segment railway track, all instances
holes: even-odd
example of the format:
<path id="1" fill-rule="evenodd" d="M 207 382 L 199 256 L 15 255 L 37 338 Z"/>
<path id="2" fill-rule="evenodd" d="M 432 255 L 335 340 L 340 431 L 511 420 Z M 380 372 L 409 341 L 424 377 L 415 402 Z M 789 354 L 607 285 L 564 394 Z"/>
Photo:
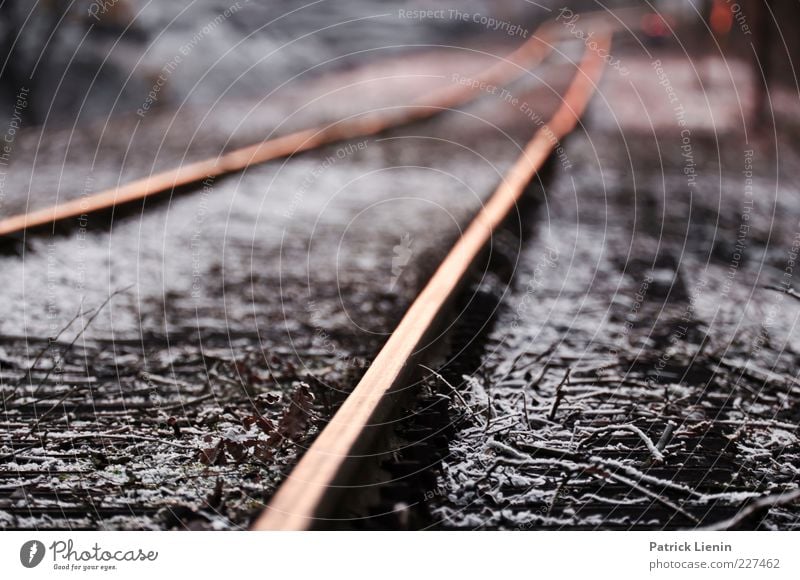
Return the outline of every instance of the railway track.
<path id="1" fill-rule="evenodd" d="M 555 320 L 577 322 L 576 327 L 531 334 L 548 342 L 527 345 L 511 360 L 502 358 L 481 369 L 461 369 L 457 360 L 487 329 L 487 321 L 499 303 L 489 297 L 485 315 L 469 321 L 474 304 L 462 311 L 465 327 L 450 326 L 447 333 L 456 335 L 446 376 L 424 365 L 441 355 L 434 347 L 471 269 L 553 150 L 553 145 L 572 130 L 590 98 L 604 62 L 597 55 L 608 48 L 605 36 L 598 52 L 588 50 L 560 108 L 542 129 L 537 132 L 515 165 L 413 303 L 360 382 L 286 478 L 253 528 L 259 530 L 443 528 L 448 529 L 795 529 L 797 525 L 796 444 L 777 442 L 773 429 L 796 429 L 792 413 L 780 400 L 800 392 L 794 380 L 778 393 L 767 375 L 739 374 L 717 355 L 704 352 L 711 334 L 702 337 L 703 318 L 695 319 L 689 289 L 676 289 L 673 298 L 662 288 L 649 290 L 655 297 L 666 296 L 664 303 L 644 307 L 642 318 L 659 322 L 631 343 L 655 343 L 657 349 L 645 356 L 636 348 L 610 347 L 597 336 L 625 336 L 621 315 L 608 325 L 590 313 L 610 308 L 604 300 L 620 290 L 609 284 L 606 295 L 589 281 L 585 296 L 564 299 L 561 279 L 538 296 L 558 311 Z M 653 258 L 655 268 L 679 271 L 676 261 L 616 248 L 617 256 L 628 254 L 633 269 Z M 474 384 L 484 384 L 486 403 L 465 400 L 461 390 L 474 390 Z M 595 239 L 578 248 L 600 262 L 596 239 L 607 231 L 598 227 Z M 426 395 L 405 407 L 405 390 L 421 391 L 419 377 L 424 377 Z M 729 356 L 750 357 L 744 340 L 726 345 Z M 613 264 L 584 276 L 613 277 Z M 487 350 L 503 351 L 498 336 L 489 336 Z M 666 354 L 670 341 L 684 341 L 679 352 Z M 535 314 L 527 323 L 538 329 Z M 792 373 L 785 360 L 781 372 Z M 577 251 L 567 244 L 562 254 Z M 480 303 L 479 291 L 470 298 Z"/>
<path id="2" fill-rule="evenodd" d="M 356 386 L 290 472 L 252 528 L 258 530 L 300 530 L 339 525 L 343 498 L 378 488 L 388 499 L 369 515 L 353 511 L 353 527 L 391 522 L 387 527 L 439 527 L 432 519 L 409 525 L 409 504 L 429 503 L 439 516 L 451 514 L 450 528 L 509 527 L 502 514 L 505 508 L 533 513 L 538 529 L 564 529 L 581 513 L 580 529 L 634 527 L 756 527 L 769 509 L 797 502 L 797 492 L 770 495 L 764 483 L 768 469 L 756 463 L 741 466 L 734 447 L 743 430 L 737 427 L 738 411 L 721 392 L 705 392 L 722 360 L 702 359 L 703 369 L 687 382 L 711 403 L 701 410 L 664 405 L 662 417 L 636 407 L 639 402 L 656 406 L 670 397 L 654 390 L 650 370 L 659 360 L 621 360 L 619 378 L 602 374 L 614 366 L 600 352 L 582 358 L 549 346 L 497 364 L 490 379 L 499 388 L 497 408 L 488 402 L 484 419 L 452 384 L 475 369 L 455 369 L 438 372 L 426 366 L 447 334 L 465 334 L 464 349 L 487 324 L 481 317 L 464 328 L 449 324 L 453 307 L 480 257 L 493 250 L 501 229 L 561 140 L 576 127 L 601 75 L 611 38 L 605 33 L 585 52 L 559 109 L 535 134 L 511 169 L 430 279 Z M 104 469 L 119 460 L 118 478 L 137 476 L 123 465 L 135 460 L 139 445 L 157 444 L 158 454 L 192 451 L 190 446 L 169 439 L 174 430 L 176 439 L 209 418 L 201 413 L 189 420 L 148 417 L 155 397 L 169 400 L 161 412 L 185 411 L 217 395 L 212 390 L 193 387 L 208 352 L 184 352 L 176 382 L 163 379 L 176 371 L 171 361 L 155 375 L 144 374 L 147 388 L 138 388 L 121 400 L 105 385 L 87 402 L 82 400 L 90 372 L 71 360 L 71 388 L 39 401 L 12 401 L 5 428 L 30 431 L 25 438 L 13 441 L 2 461 L 11 461 L 36 445 L 59 449 L 56 459 L 82 460 L 82 469 L 55 469 L 46 474 L 57 477 L 87 474 L 89 461 Z M 0 221 L 0 235 L 11 236 L 164 192 L 205 179 L 336 142 L 374 134 L 469 103 L 480 95 L 480 90 L 452 87 L 417 99 L 407 109 L 355 118 L 273 139 L 212 159 L 158 174 L 77 202 L 70 202 Z M 17 471 L 36 482 L 26 488 L 0 485 L 0 507 L 24 517 L 48 519 L 70 527 L 92 529 L 104 521 L 131 515 L 154 521 L 166 511 L 122 498 L 104 498 L 99 484 L 73 489 L 67 497 L 51 492 L 41 470 Z M 453 413 L 472 422 L 459 441 L 481 450 L 487 441 L 494 462 L 471 474 L 468 506 L 446 501 L 430 470 L 445 458 Z M 546 56 L 556 35 L 547 25 L 504 61 L 474 77 L 477 82 L 503 86 Z M 397 436 L 414 444 L 401 445 L 384 467 L 396 481 L 375 487 L 355 475 L 388 453 L 378 449 L 376 441 Z M 214 371 L 229 386 L 236 384 L 240 359 L 252 356 L 243 339 L 232 361 L 221 354 Z M 65 437 L 46 431 L 61 424 L 60 412 L 67 427 L 72 417 L 94 415 L 104 431 L 87 429 Z M 520 416 L 527 427 L 538 422 L 548 428 L 548 445 L 529 432 L 507 444 L 496 434 L 513 432 Z M 149 422 L 155 436 L 145 438 L 111 424 L 131 414 Z M 201 461 L 215 465 L 229 453 L 242 453 L 235 441 L 221 441 L 215 449 L 202 449 Z M 250 392 L 225 409 L 233 424 L 249 422 Z M 120 379 L 115 360 L 103 360 L 103 348 L 89 348 L 74 357 L 98 358 L 108 377 Z M 762 393 L 768 381 L 748 376 L 742 386 L 772 404 L 778 399 Z M 26 373 L 21 365 L 10 378 L 22 383 L 27 377 L 47 386 L 53 381 L 48 372 Z M 791 430 L 791 416 L 779 418 L 755 417 L 752 423 Z M 263 488 L 251 470 L 239 490 L 256 498 Z M 292 367 L 282 373 L 268 372 L 287 391 L 299 377 Z M 78 440 L 95 440 L 113 452 L 97 454 L 75 447 Z M 667 372 L 686 374 L 696 361 L 677 358 Z M 412 397 L 411 420 L 397 429 L 396 415 Z M 124 355 L 144 366 L 148 354 L 138 348 L 121 349 Z M 179 525 L 195 511 L 181 505 L 170 517 Z M 418 397 L 419 376 L 436 385 L 432 394 Z M 538 389 L 530 403 L 515 390 L 523 383 Z M 213 510 L 222 502 L 216 489 L 204 502 Z M 521 497 L 516 503 L 498 501 L 493 494 Z M 113 457 L 121 443 L 128 444 L 123 459 Z M 286 417 L 276 411 L 268 420 L 278 425 Z M 206 476 L 198 469 L 181 475 L 198 479 Z M 576 431 L 586 438 L 573 450 Z M 35 506 L 19 490 L 39 497 Z M 572 348 L 591 350 L 589 339 Z M 154 466 L 134 465 L 150 476 Z M 586 338 L 577 332 L 568 339 L 577 343 Z M 124 377 L 133 386 L 142 376 Z M 487 504 L 496 512 L 486 518 Z M 593 368 L 574 368 L 576 361 Z M 665 456 L 681 465 L 665 464 Z M 33 455 L 27 461 L 48 461 Z M 781 513 L 790 522 L 791 511 Z"/>
<path id="3" fill-rule="evenodd" d="M 413 374 L 428 340 L 433 339 L 443 323 L 447 305 L 451 303 L 475 260 L 491 241 L 494 233 L 520 200 L 526 188 L 560 142 L 577 124 L 595 89 L 604 65 L 600 54 L 607 53 L 611 40 L 608 34 L 597 38 L 597 50 L 587 49 L 558 110 L 534 135 L 512 168 L 440 265 L 433 276 L 408 310 L 361 380 L 286 479 L 253 529 L 260 530 L 296 530 L 309 529 L 329 512 L 358 459 L 369 455 L 369 446 L 390 413 L 390 396 L 400 391 Z"/>
<path id="4" fill-rule="evenodd" d="M 256 355 L 255 344 L 266 337 L 250 333 L 238 338 L 227 353 L 217 349 L 219 336 L 204 339 L 201 353 L 195 345 L 183 344 L 176 363 L 158 336 L 130 342 L 82 340 L 72 343 L 49 339 L 39 344 L 31 336 L 3 337 L 2 383 L 13 388 L 2 393 L 5 416 L 2 462 L 5 468 L 0 494 L 0 525 L 13 528 L 94 529 L 107 525 L 151 529 L 212 525 L 222 500 L 207 472 L 210 466 L 218 474 L 217 485 L 226 492 L 233 487 L 242 500 L 228 501 L 227 516 L 231 521 L 250 521 L 244 498 L 269 496 L 269 484 L 252 470 L 249 448 L 242 457 L 234 442 L 220 440 L 215 450 L 200 440 L 201 434 L 222 425 L 240 431 L 251 410 L 250 393 L 242 389 L 241 365 L 249 366 Z M 325 136 L 303 150 L 368 130 L 376 131 L 427 118 L 481 96 L 482 90 L 456 86 L 422 98 L 398 114 L 344 124 L 348 132 L 323 130 Z M 121 204 L 120 188 L 92 196 L 92 205 L 62 205 L 4 220 L 4 235 L 15 235 L 76 215 L 103 211 Z M 552 48 L 545 33 L 532 39 L 499 64 L 474 77 L 477 82 L 503 85 L 517 78 L 547 55 Z M 192 172 L 182 168 L 122 187 L 137 199 L 181 183 L 190 183 Z M 302 377 L 290 363 L 269 367 L 268 378 L 290 393 Z M 333 357 L 315 352 L 307 355 L 315 361 L 307 370 L 312 376 L 337 363 Z M 286 417 L 280 404 L 258 412 L 278 426 Z M 273 152 L 247 159 L 242 168 L 267 159 L 276 149 L 275 141 L 249 149 Z M 276 469 L 294 462 L 290 445 L 280 445 L 281 460 L 269 459 Z M 235 171 L 236 164 L 220 166 L 218 160 L 209 160 L 197 177 L 213 167 L 215 171 Z M 166 479 L 178 483 L 172 497 L 167 495 L 172 484 L 155 488 L 152 483 Z M 227 402 L 217 413 L 207 411 L 219 397 Z M 120 491 L 110 495 L 102 490 L 111 484 Z M 247 377 L 245 382 L 265 380 L 256 375 Z M 292 147 L 277 155 L 297 152 Z M 194 497 L 206 498 L 197 506 Z M 171 332 L 169 342 L 178 338 Z"/>
<path id="5" fill-rule="evenodd" d="M 145 529 L 204 526 L 215 520 L 221 501 L 207 472 L 209 466 L 218 473 L 217 484 L 228 490 L 235 486 L 240 499 L 228 503 L 229 522 L 251 521 L 243 512 L 246 497 L 259 498 L 269 494 L 269 476 L 263 478 L 252 470 L 250 448 L 242 455 L 233 441 L 219 441 L 225 448 L 212 449 L 199 437 L 223 425 L 239 431 L 251 412 L 251 393 L 242 388 L 242 366 L 250 367 L 260 344 L 281 341 L 248 331 L 238 337 L 225 330 L 229 349 L 218 350 L 220 337 L 212 331 L 201 349 L 180 332 L 169 332 L 168 344 L 180 343 L 177 363 L 161 335 L 130 341 L 81 339 L 81 330 L 73 343 L 51 338 L 38 342 L 31 336 L 2 336 L 1 380 L 5 388 L 2 397 L 5 421 L 0 463 L 9 471 L 0 471 L 0 526 L 21 528 L 95 529 L 109 522 Z M 398 113 L 342 123 L 346 131 L 323 129 L 324 135 L 303 151 L 368 129 L 374 131 L 429 117 L 482 95 L 482 90 L 456 86 L 422 98 Z M 5 220 L 3 233 L 16 235 L 39 226 L 53 225 L 59 220 L 115 207 L 122 202 L 119 188 L 82 200 L 80 206 L 67 204 Z M 500 86 L 517 78 L 547 55 L 551 47 L 545 35 L 531 39 L 505 60 L 475 77 L 476 81 Z M 323 375 L 338 362 L 327 353 L 309 352 L 304 358 L 305 377 L 292 364 L 273 364 L 244 379 L 244 383 L 271 381 L 281 390 L 292 391 L 297 380 Z M 137 198 L 157 193 L 162 185 L 170 187 L 206 173 L 205 169 L 234 171 L 236 164 L 220 166 L 218 160 L 208 160 L 200 173 L 185 172 L 186 168 L 151 177 L 125 187 Z M 278 426 L 286 417 L 279 403 L 258 411 L 264 419 Z M 281 458 L 267 460 L 278 469 L 294 461 L 290 444 L 280 446 Z M 274 141 L 253 147 L 271 153 L 246 159 L 242 168 L 266 159 L 277 150 Z M 226 401 L 223 410 L 208 413 L 218 399 Z M 119 486 L 116 494 L 105 494 L 104 486 Z M 171 483 L 154 489 L 153 482 L 167 480 Z M 290 147 L 282 152 L 290 155 L 298 150 Z M 358 349 L 352 349 L 353 357 L 363 356 Z M 206 497 L 198 507 L 193 499 Z"/>

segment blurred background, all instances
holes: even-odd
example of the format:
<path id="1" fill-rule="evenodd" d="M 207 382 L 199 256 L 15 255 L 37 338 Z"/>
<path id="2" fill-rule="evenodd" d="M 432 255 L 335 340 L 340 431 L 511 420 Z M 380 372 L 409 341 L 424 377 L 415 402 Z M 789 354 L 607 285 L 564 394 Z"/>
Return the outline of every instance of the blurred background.
<path id="1" fill-rule="evenodd" d="M 486 36 L 512 43 L 520 39 L 506 30 L 493 31 L 480 23 L 449 18 L 398 18 L 398 10 L 456 10 L 516 22 L 529 22 L 531 31 L 549 10 L 558 10 L 564 2 L 517 0 L 434 0 L 386 1 L 353 0 L 308 2 L 279 0 L 178 0 L 156 2 L 141 0 L 6 0 L 0 4 L 0 45 L 5 56 L 0 73 L 0 107 L 10 112 L 21 86 L 30 89 L 27 124 L 61 123 L 135 111 L 157 82 L 159 87 L 152 109 L 212 103 L 219 98 L 258 98 L 285 81 L 324 60 L 349 55 L 325 67 L 325 71 L 351 67 L 388 53 L 385 47 L 397 45 L 396 53 L 414 49 L 413 45 L 439 43 L 465 36 Z M 754 4 L 769 6 L 779 23 L 796 20 L 797 3 L 791 0 L 744 0 L 737 4 L 725 0 L 597 1 L 571 1 L 570 9 L 576 11 L 651 5 L 686 32 L 679 38 L 691 51 L 709 50 L 712 36 L 703 32 L 709 24 L 725 52 L 751 59 L 749 46 L 742 46 L 743 27 L 733 25 L 738 13 L 748 9 L 747 24 L 754 35 L 765 35 L 764 45 L 797 56 L 800 45 L 795 35 L 782 35 L 771 27 L 769 17 L 760 22 Z M 643 33 L 651 43 L 670 33 L 659 18 L 643 24 Z M 769 75 L 777 82 L 794 82 L 783 57 Z"/>
<path id="2" fill-rule="evenodd" d="M 552 50 L 540 63 L 531 58 L 509 89 L 518 103 L 490 91 L 423 121 L 281 159 L 34 231 L 14 232 L 0 248 L 0 389 L 6 422 L 0 436 L 0 529 L 229 529 L 249 527 L 296 461 L 354 386 L 447 251 L 513 164 L 538 127 L 556 111 L 583 55 L 593 51 L 573 16 L 595 33 L 603 27 L 585 12 L 604 12 L 615 32 L 607 70 L 578 127 L 563 142 L 554 165 L 538 175 L 508 230 L 497 232 L 482 280 L 466 287 L 438 375 L 487 413 L 486 424 L 462 422 L 461 401 L 451 400 L 438 420 L 456 426 L 442 441 L 417 434 L 426 480 L 386 493 L 391 502 L 367 507 L 379 514 L 398 512 L 391 529 L 438 524 L 463 529 L 687 527 L 725 521 L 747 500 L 796 490 L 799 460 L 800 285 L 790 279 L 800 243 L 797 218 L 800 183 L 797 58 L 798 0 L 575 0 L 568 3 L 545 0 L 0 0 L 0 217 L 28 213 L 280 135 L 374 112 L 402 110 L 433 90 L 463 86 L 528 40 L 545 20 L 556 21 Z M 480 489 L 491 474 L 478 472 L 492 413 L 502 420 L 525 417 L 524 435 L 579 453 L 604 454 L 627 470 L 641 469 L 648 455 L 635 432 L 626 434 L 629 449 L 593 436 L 587 449 L 576 430 L 604 431 L 610 422 L 631 421 L 669 448 L 672 465 L 650 464 L 654 491 L 632 501 L 624 487 L 567 485 L 559 470 L 496 484 L 511 509 Z M 788 507 L 763 520 L 767 529 L 798 529 L 798 509 Z M 576 364 L 587 375 L 570 391 L 553 423 L 565 375 Z M 675 481 L 667 498 L 690 514 L 683 522 L 651 499 Z M 278 446 L 255 416 L 289 427 Z M 452 396 L 437 379 L 426 386 L 440 403 Z M 620 404 L 610 410 L 605 386 L 632 379 L 614 393 Z M 501 425 L 495 435 L 510 446 L 514 432 Z M 429 501 L 410 517 L 404 510 L 421 496 Z"/>

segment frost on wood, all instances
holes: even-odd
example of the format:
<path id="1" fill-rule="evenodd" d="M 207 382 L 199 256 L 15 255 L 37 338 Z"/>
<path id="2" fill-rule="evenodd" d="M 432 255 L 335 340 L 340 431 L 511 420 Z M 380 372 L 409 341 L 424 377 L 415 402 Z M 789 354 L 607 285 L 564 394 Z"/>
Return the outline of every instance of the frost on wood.
<path id="1" fill-rule="evenodd" d="M 71 349 L 55 343 L 26 343 L 7 339 L 0 346 L 4 407 L 0 445 L 0 529 L 162 529 L 167 528 L 226 529 L 247 527 L 318 429 L 318 421 L 327 411 L 317 403 L 312 387 L 302 379 L 325 377 L 329 381 L 343 380 L 335 358 L 312 350 L 300 353 L 309 366 L 301 373 L 278 348 L 270 352 L 252 348 L 247 341 L 216 347 L 207 344 L 202 353 L 195 347 L 152 345 L 144 351 L 139 344 L 83 342 Z M 47 350 L 43 356 L 31 356 L 41 346 Z"/>
<path id="2" fill-rule="evenodd" d="M 773 215 L 766 203 L 751 215 L 749 246 L 753 256 L 764 256 L 769 266 L 743 259 L 732 279 L 727 253 L 706 260 L 707 232 L 702 229 L 718 211 L 717 188 L 682 194 L 678 183 L 668 183 L 670 206 L 665 215 L 657 202 L 659 178 L 648 184 L 647 172 L 637 173 L 637 190 L 622 176 L 599 175 L 593 166 L 595 151 L 584 136 L 570 140 L 572 154 L 584 162 L 548 192 L 547 219 L 522 254 L 510 295 L 504 299 L 474 371 L 459 377 L 447 367 L 439 368 L 430 383 L 446 378 L 450 386 L 438 391 L 449 396 L 456 431 L 442 460 L 436 489 L 429 491 L 427 505 L 433 527 L 464 529 L 672 529 L 676 528 L 799 529 L 800 505 L 797 494 L 800 458 L 797 363 L 800 347 L 793 324 L 800 312 L 800 305 L 789 293 L 784 301 L 759 280 L 785 268 L 791 239 L 768 236 L 771 227 L 793 233 L 793 216 Z M 718 237 L 726 241 L 737 216 L 720 215 Z M 614 141 L 603 134 L 603 156 L 623 158 Z M 629 139 L 628 146 L 639 155 L 647 152 L 647 143 Z M 742 199 L 726 199 L 721 207 L 741 208 Z M 607 193 L 606 200 L 593 193 L 600 183 Z M 738 159 L 727 163 L 735 172 Z"/>

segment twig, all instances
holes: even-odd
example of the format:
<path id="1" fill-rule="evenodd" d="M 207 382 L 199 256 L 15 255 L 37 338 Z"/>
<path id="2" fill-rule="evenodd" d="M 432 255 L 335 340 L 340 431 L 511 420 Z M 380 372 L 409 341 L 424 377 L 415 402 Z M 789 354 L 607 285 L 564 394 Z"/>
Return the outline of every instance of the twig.
<path id="1" fill-rule="evenodd" d="M 793 503 L 800 500 L 800 489 L 789 492 L 778 494 L 768 495 L 752 502 L 741 510 L 733 517 L 711 525 L 702 529 L 716 531 L 737 529 L 749 519 L 762 513 L 766 514 L 771 508 Z"/>
<path id="2" fill-rule="evenodd" d="M 523 407 L 524 415 L 526 423 L 526 425 L 530 430 L 530 420 L 527 405 L 527 399 L 525 394 L 524 392 L 522 393 Z"/>
<path id="3" fill-rule="evenodd" d="M 536 389 L 548 371 L 550 367 L 549 361 L 544 366 L 541 372 L 535 381 L 532 382 L 530 386 L 531 389 Z"/>
<path id="4" fill-rule="evenodd" d="M 67 398 L 85 388 L 85 384 L 84 386 L 74 386 L 73 388 L 69 389 L 49 408 L 31 425 L 30 429 L 31 433 L 38 429 L 42 421 L 53 411 L 67 400 Z"/>
<path id="5" fill-rule="evenodd" d="M 448 387 L 464 406 L 472 418 L 474 414 L 471 408 L 467 402 L 454 386 L 447 381 L 442 375 L 429 367 L 425 365 L 420 364 L 420 366 L 428 371 L 444 383 Z"/>
<path id="6" fill-rule="evenodd" d="M 563 385 L 568 384 L 571 368 L 568 368 L 562 380 L 559 384 L 556 389 L 555 396 L 552 406 L 548 414 L 548 419 L 552 421 L 554 418 L 557 411 L 559 405 L 563 397 Z"/>
<path id="7" fill-rule="evenodd" d="M 697 518 L 668 499 L 640 485 L 634 481 L 617 473 L 611 472 L 604 466 L 588 471 L 584 471 L 592 464 L 582 463 L 575 463 L 561 459 L 539 460 L 527 458 L 515 449 L 495 441 L 491 441 L 488 446 L 514 459 L 496 460 L 495 468 L 497 463 L 512 465 L 518 467 L 533 466 L 547 464 L 557 465 L 573 472 L 584 472 L 599 479 L 608 480 L 614 480 L 630 487 L 636 491 L 662 504 L 695 523 L 700 523 Z M 567 457 L 573 454 L 565 453 Z"/>
<path id="8" fill-rule="evenodd" d="M 215 393 L 207 393 L 207 394 L 197 397 L 188 401 L 183 401 L 163 406 L 155 405 L 151 408 L 161 411 L 164 411 L 177 409 L 182 408 L 189 407 L 202 402 L 211 398 L 215 396 Z"/>
<path id="9" fill-rule="evenodd" d="M 637 435 L 644 443 L 656 462 L 663 462 L 664 456 L 662 452 L 640 428 L 631 424 L 623 424 L 619 425 L 611 425 L 595 429 L 579 444 L 579 448 L 583 447 L 589 440 L 602 433 L 612 431 L 628 431 Z"/>
<path id="10" fill-rule="evenodd" d="M 546 515 L 547 517 L 551 516 L 553 510 L 556 502 L 562 491 L 568 482 L 570 478 L 568 473 L 564 475 L 564 476 L 557 487 L 554 494 L 549 503 L 548 508 Z"/>
<path id="11" fill-rule="evenodd" d="M 666 447 L 670 441 L 675 428 L 677 426 L 675 422 L 671 420 L 669 420 L 666 425 L 665 429 L 656 445 L 656 449 L 663 452 Z"/>
<path id="12" fill-rule="evenodd" d="M 4 405 L 12 399 L 16 394 L 18 387 L 26 380 L 32 379 L 31 374 L 43 356 L 50 348 L 61 336 L 64 332 L 68 330 L 77 319 L 81 316 L 83 305 L 83 299 L 82 299 L 77 311 L 71 320 L 63 327 L 59 331 L 55 336 L 48 338 L 46 346 L 40 349 L 32 364 L 28 368 L 23 376 L 19 378 L 11 392 L 2 400 Z"/>
<path id="13" fill-rule="evenodd" d="M 775 291 L 781 293 L 783 293 L 797 300 L 800 300 L 800 293 L 796 292 L 794 289 L 788 286 L 782 287 L 775 285 L 763 285 L 762 288 Z"/>
<path id="14" fill-rule="evenodd" d="M 532 362 L 537 363 L 545 357 L 550 357 L 556 349 L 558 345 L 558 342 L 554 342 L 544 351 L 543 351 L 538 355 L 535 358 Z M 549 362 L 544 365 L 549 367 Z"/>
<path id="15" fill-rule="evenodd" d="M 1 463 L 14 458 L 19 454 L 23 452 L 28 451 L 40 445 L 44 446 L 47 437 L 47 433 L 43 434 L 39 441 L 34 443 L 17 448 L 10 453 L 0 456 L 0 463 Z"/>
<path id="16" fill-rule="evenodd" d="M 697 525 L 700 521 L 694 516 L 676 504 L 664 497 L 640 485 L 634 481 L 615 473 L 607 472 L 606 475 L 608 479 L 612 479 L 629 486 L 633 489 L 649 497 L 689 519 Z"/>
<path id="17" fill-rule="evenodd" d="M 514 371 L 518 363 L 527 353 L 525 350 L 516 356 L 513 360 L 508 370 L 504 375 L 498 382 L 502 384 Z"/>
<path id="18" fill-rule="evenodd" d="M 96 308 L 88 320 L 65 349 L 61 356 L 59 361 L 51 367 L 35 388 L 31 396 L 35 396 L 40 389 L 43 383 L 47 381 L 53 370 L 59 366 L 59 362 L 63 361 L 67 353 L 70 352 L 80 337 L 81 337 L 107 304 L 117 295 L 130 289 L 134 285 L 130 285 L 124 288 L 119 289 L 110 294 L 102 304 Z"/>
<path id="19" fill-rule="evenodd" d="M 492 421 L 492 417 L 494 413 L 492 402 L 492 398 L 490 382 L 487 376 L 484 374 L 483 378 L 483 382 L 486 393 L 487 400 L 486 413 L 486 425 L 484 431 L 484 437 L 486 436 Z"/>
<path id="20" fill-rule="evenodd" d="M 671 489 L 688 495 L 703 501 L 707 501 L 708 495 L 694 490 L 686 485 L 666 478 L 654 476 L 621 461 L 610 458 L 603 458 L 596 456 L 591 456 L 590 460 L 608 469 L 613 468 L 618 471 L 623 471 L 629 475 L 637 481 L 650 483 L 655 485 L 662 489 Z"/>
<path id="21" fill-rule="evenodd" d="M 155 437 L 131 434 L 90 433 L 70 435 L 59 435 L 48 432 L 47 436 L 51 438 L 51 442 L 58 441 L 77 441 L 83 439 L 91 440 L 92 439 L 103 439 L 125 441 L 142 441 L 168 445 L 178 449 L 189 450 L 195 450 L 195 447 L 177 443 L 168 439 Z"/>
<path id="22" fill-rule="evenodd" d="M 591 465 L 594 469 L 583 472 L 601 479 L 618 481 L 670 508 L 695 523 L 700 523 L 697 518 L 666 498 L 642 486 L 635 481 L 616 472 L 612 472 L 610 467 L 622 468 L 631 472 L 630 468 L 614 461 L 593 457 L 581 459 L 579 454 L 536 445 L 524 445 L 528 449 L 551 456 L 551 461 L 575 472 L 585 470 Z M 529 458 L 514 448 L 496 441 L 491 441 L 487 444 L 492 449 L 512 458 L 517 466 L 532 465 L 540 464 L 539 461 Z M 648 481 L 655 479 L 642 474 L 638 479 Z M 675 487 L 670 484 L 665 487 Z"/>
<path id="23" fill-rule="evenodd" d="M 586 461 L 586 456 L 572 451 L 559 449 L 543 445 L 519 442 L 519 447 L 536 455 L 563 460 L 567 460 L 579 463 Z M 516 459 L 530 459 L 532 458 L 513 447 L 495 440 L 491 440 L 486 444 L 490 447 Z"/>
<path id="24" fill-rule="evenodd" d="M 738 441 L 741 436 L 747 428 L 748 424 L 748 417 L 745 417 L 741 422 L 737 429 L 730 435 L 724 435 L 730 442 L 734 442 Z"/>

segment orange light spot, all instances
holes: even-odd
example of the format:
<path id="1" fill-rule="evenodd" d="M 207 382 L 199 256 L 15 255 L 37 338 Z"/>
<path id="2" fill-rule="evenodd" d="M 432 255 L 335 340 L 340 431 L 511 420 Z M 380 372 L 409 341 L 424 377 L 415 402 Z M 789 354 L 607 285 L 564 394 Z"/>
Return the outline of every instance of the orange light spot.
<path id="1" fill-rule="evenodd" d="M 655 37 L 663 37 L 669 35 L 669 28 L 666 21 L 664 19 L 660 14 L 652 13 L 643 15 L 641 21 L 641 28 L 648 36 Z"/>
<path id="2" fill-rule="evenodd" d="M 712 9 L 709 20 L 713 32 L 718 35 L 727 35 L 731 30 L 733 19 L 733 14 L 730 6 L 723 0 L 715 0 Z"/>

